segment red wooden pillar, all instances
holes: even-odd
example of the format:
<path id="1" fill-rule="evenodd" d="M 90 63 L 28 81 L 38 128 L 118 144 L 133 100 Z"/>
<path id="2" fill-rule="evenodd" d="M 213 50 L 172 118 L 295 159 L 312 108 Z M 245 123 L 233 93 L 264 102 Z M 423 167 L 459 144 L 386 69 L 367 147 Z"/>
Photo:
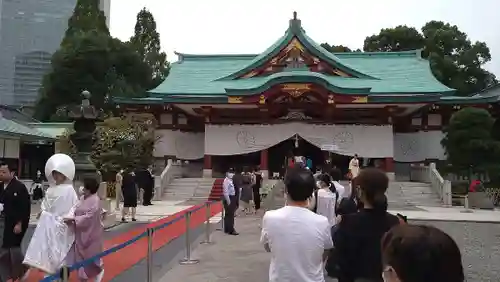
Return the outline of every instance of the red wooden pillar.
<path id="1" fill-rule="evenodd" d="M 211 169 L 212 169 L 212 162 L 211 155 L 204 155 L 204 169 L 208 170 Z"/>
<path id="2" fill-rule="evenodd" d="M 268 149 L 263 149 L 265 150 L 261 150 L 260 155 L 260 169 L 263 170 L 268 170 Z"/>
<path id="3" fill-rule="evenodd" d="M 385 171 L 388 173 L 393 173 L 394 171 L 394 160 L 391 156 L 391 158 L 385 158 L 385 163 L 384 168 L 385 166 Z"/>

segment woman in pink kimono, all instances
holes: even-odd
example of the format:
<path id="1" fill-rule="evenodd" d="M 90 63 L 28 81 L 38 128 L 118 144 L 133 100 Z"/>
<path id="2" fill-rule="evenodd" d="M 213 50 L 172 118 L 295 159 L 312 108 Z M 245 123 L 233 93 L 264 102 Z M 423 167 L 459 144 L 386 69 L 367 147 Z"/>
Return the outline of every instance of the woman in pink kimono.
<path id="1" fill-rule="evenodd" d="M 84 184 L 82 192 L 83 194 L 75 208 L 74 217 L 65 219 L 66 223 L 74 228 L 75 234 L 75 241 L 67 258 L 69 262 L 68 265 L 85 260 L 97 255 L 103 251 L 103 237 L 102 210 L 99 197 L 97 193 L 99 186 L 96 179 L 89 178 L 84 180 Z M 78 278 L 82 281 L 89 281 L 100 282 L 104 274 L 102 260 L 98 259 L 92 263 L 78 270 Z"/>

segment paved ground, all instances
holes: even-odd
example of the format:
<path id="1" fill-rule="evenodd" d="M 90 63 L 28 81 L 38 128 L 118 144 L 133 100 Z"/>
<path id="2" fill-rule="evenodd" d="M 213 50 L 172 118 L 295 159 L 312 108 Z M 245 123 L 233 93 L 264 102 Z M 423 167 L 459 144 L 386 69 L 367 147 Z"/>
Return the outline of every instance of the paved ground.
<path id="1" fill-rule="evenodd" d="M 194 258 L 200 259 L 200 263 L 195 265 L 187 266 L 176 265 L 161 278 L 160 282 L 180 281 L 201 282 L 242 282 L 267 281 L 270 257 L 263 249 L 259 243 L 260 231 L 260 217 L 254 216 L 241 216 L 236 218 L 236 228 L 240 232 L 240 236 L 230 236 L 219 232 L 213 233 L 212 237 L 216 244 L 207 246 L 201 245 L 192 253 Z M 447 221 L 410 221 L 415 224 L 427 224 L 436 226 L 451 235 L 456 241 L 462 252 L 464 267 L 468 282 L 496 282 L 500 276 L 500 224 Z M 420 194 L 420 197 L 413 197 L 418 200 L 412 202 L 408 197 L 411 192 L 401 190 L 409 188 L 391 186 L 389 193 L 390 208 L 397 208 L 408 213 L 412 211 L 421 211 L 425 212 L 424 208 L 431 209 L 426 212 L 437 214 L 432 208 L 417 206 L 423 203 L 433 203 L 433 195 L 427 195 L 425 187 L 417 187 L 413 193 Z M 273 193 L 275 197 L 267 198 L 266 207 L 272 209 L 283 205 L 282 192 L 277 188 Z"/>
<path id="2" fill-rule="evenodd" d="M 208 246 L 200 245 L 193 253 L 194 258 L 201 259 L 199 264 L 188 266 L 176 265 L 158 281 L 162 282 L 179 281 L 202 282 L 242 282 L 267 281 L 270 255 L 264 251 L 259 242 L 260 231 L 259 227 L 260 217 L 237 217 L 236 226 L 241 235 L 232 237 L 219 232 L 213 233 L 212 238 L 218 243 Z M 452 236 L 459 245 L 462 251 L 464 266 L 468 282 L 496 282 L 500 276 L 500 224 L 478 223 L 440 222 L 416 221 L 411 223 L 433 225 L 443 230 Z"/>

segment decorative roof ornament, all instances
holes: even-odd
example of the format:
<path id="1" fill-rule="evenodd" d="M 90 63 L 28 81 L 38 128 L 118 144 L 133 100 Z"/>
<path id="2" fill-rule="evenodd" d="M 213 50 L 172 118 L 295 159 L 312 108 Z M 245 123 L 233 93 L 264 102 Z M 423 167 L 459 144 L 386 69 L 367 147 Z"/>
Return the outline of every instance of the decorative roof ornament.
<path id="1" fill-rule="evenodd" d="M 281 120 L 286 120 L 288 121 L 293 120 L 298 121 L 311 120 L 312 118 L 304 114 L 304 112 L 300 110 L 289 110 L 289 111 L 286 116 L 280 117 Z"/>
<path id="2" fill-rule="evenodd" d="M 301 29 L 301 19 L 300 21 L 297 17 L 297 13 L 295 10 L 293 13 L 293 18 L 289 21 L 290 29 L 293 31 L 297 31 Z"/>

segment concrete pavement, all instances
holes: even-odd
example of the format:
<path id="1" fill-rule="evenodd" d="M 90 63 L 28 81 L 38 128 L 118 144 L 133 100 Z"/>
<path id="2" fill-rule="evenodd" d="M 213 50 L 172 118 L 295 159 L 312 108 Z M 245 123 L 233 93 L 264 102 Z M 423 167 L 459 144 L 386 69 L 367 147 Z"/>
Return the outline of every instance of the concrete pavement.
<path id="1" fill-rule="evenodd" d="M 216 232 L 212 233 L 212 238 L 216 243 L 212 245 L 201 245 L 196 248 L 193 253 L 193 258 L 199 259 L 201 263 L 194 265 L 179 265 L 175 266 L 158 281 L 163 282 L 179 281 L 200 282 L 243 282 L 268 281 L 268 274 L 270 254 L 266 253 L 259 242 L 260 234 L 260 217 L 250 216 L 246 217 L 238 217 L 236 220 L 236 228 L 240 234 L 239 236 L 226 235 L 222 232 Z"/>

